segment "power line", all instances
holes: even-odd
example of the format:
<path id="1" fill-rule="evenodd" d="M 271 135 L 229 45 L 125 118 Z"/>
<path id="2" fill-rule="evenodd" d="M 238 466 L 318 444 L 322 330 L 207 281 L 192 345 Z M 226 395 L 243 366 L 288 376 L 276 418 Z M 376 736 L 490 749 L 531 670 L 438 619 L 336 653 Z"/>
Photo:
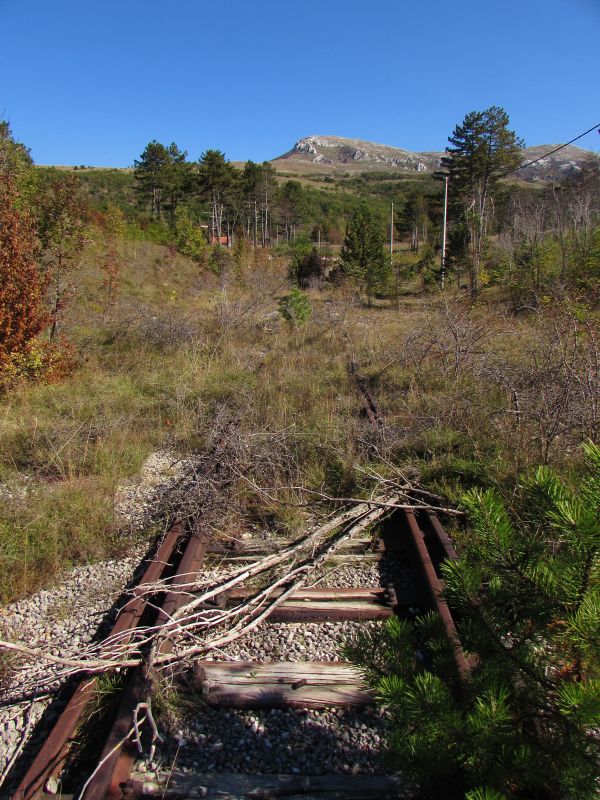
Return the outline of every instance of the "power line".
<path id="1" fill-rule="evenodd" d="M 561 150 L 567 146 L 578 140 L 592 131 L 598 128 L 600 134 L 600 122 L 566 143 L 541 156 L 514 169 L 507 171 L 498 177 L 504 177 L 534 164 Z"/>

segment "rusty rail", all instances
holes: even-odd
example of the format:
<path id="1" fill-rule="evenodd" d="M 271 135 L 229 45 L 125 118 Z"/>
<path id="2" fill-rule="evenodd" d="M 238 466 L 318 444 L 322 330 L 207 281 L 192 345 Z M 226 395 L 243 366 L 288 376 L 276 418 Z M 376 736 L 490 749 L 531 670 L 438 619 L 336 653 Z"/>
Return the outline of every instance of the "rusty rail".
<path id="1" fill-rule="evenodd" d="M 70 743 L 85 712 L 95 693 L 96 683 L 95 675 L 80 680 L 76 685 L 70 699 L 31 765 L 22 779 L 13 795 L 13 800 L 32 800 L 42 791 L 51 777 L 57 776 L 67 755 Z M 138 587 L 155 583 L 171 565 L 183 528 L 182 523 L 177 521 L 171 527 L 155 555 L 148 565 Z M 108 636 L 115 636 L 134 629 L 138 624 L 147 606 L 145 598 L 136 595 L 121 610 Z"/>
<path id="2" fill-rule="evenodd" d="M 461 644 L 452 615 L 443 595 L 443 585 L 438 577 L 425 542 L 424 537 L 413 511 L 405 508 L 404 513 L 407 524 L 406 530 L 417 557 L 417 563 L 425 582 L 432 605 L 439 615 L 443 623 L 446 635 L 452 649 L 455 663 L 460 680 L 464 683 L 469 677 L 469 665 Z"/>
<path id="3" fill-rule="evenodd" d="M 99 765 L 83 796 L 83 800 L 117 800 L 122 797 L 122 784 L 128 779 L 138 753 L 137 749 L 128 739 L 135 710 L 139 703 L 143 702 L 149 690 L 149 679 L 145 667 L 137 667 L 131 674 L 122 699 L 120 707 L 99 760 Z M 171 590 L 164 596 L 155 624 L 162 625 L 170 621 L 173 615 L 188 599 L 185 593 L 177 591 L 177 587 L 190 582 L 191 576 L 197 574 L 206 553 L 207 540 L 196 531 L 190 536 L 176 573 L 170 581 Z M 172 648 L 172 640 L 167 637 L 160 646 L 160 653 L 170 652 Z"/>
<path id="4" fill-rule="evenodd" d="M 130 735 L 136 706 L 146 701 L 151 690 L 151 677 L 143 666 L 130 671 L 120 706 L 96 768 L 83 795 L 83 800 L 121 800 L 139 752 Z M 86 707 L 94 692 L 94 677 L 79 682 L 62 715 L 13 796 L 17 800 L 33 800 L 40 797 L 50 777 L 57 776 L 64 761 L 70 743 Z M 423 532 L 413 510 L 403 510 L 397 514 L 404 536 L 393 535 L 394 547 L 408 541 L 415 557 L 415 566 L 420 571 L 430 604 L 439 614 L 451 646 L 461 683 L 468 679 L 469 666 L 461 645 L 452 616 L 443 596 L 443 585 L 436 573 Z M 188 540 L 174 575 L 170 579 L 153 624 L 165 624 L 186 601 L 187 595 L 176 588 L 186 583 L 199 571 L 208 548 L 208 541 L 196 531 Z M 173 556 L 182 533 L 182 524 L 173 526 L 145 572 L 140 585 L 153 583 L 172 568 Z M 133 598 L 122 610 L 110 634 L 133 630 L 139 622 L 146 607 L 146 600 L 135 593 Z M 448 558 L 456 558 L 456 553 L 435 512 L 428 512 L 421 520 L 428 530 L 431 540 Z M 161 644 L 161 653 L 172 651 L 172 640 L 167 636 Z"/>

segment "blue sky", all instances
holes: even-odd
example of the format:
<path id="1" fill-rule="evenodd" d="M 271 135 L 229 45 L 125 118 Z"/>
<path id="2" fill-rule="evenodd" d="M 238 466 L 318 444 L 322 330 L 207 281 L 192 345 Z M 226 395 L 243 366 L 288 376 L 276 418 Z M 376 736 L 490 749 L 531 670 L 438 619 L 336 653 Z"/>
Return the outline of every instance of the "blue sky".
<path id="1" fill-rule="evenodd" d="M 37 163 L 130 166 L 150 139 L 176 143 L 195 160 L 206 148 L 220 148 L 233 160 L 263 160 L 283 153 L 300 137 L 316 133 L 357 137 L 416 150 L 442 150 L 454 126 L 469 112 L 500 104 L 510 115 L 512 128 L 530 144 L 562 143 L 600 121 L 599 60 L 600 0 L 424 0 L 420 3 L 397 0 L 297 2 L 180 0 L 170 4 L 148 0 L 52 0 L 0 0 L 3 67 L 0 77 L 0 116 L 9 120 L 16 138 L 29 146 Z M 600 150 L 600 136 L 594 132 L 577 143 L 590 149 Z"/>

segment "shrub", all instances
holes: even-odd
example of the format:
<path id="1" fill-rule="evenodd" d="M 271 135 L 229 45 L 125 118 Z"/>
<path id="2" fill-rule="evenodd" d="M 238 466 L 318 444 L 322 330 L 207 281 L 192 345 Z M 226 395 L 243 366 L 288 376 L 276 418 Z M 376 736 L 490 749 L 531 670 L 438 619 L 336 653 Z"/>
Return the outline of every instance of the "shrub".
<path id="1" fill-rule="evenodd" d="M 280 312 L 283 318 L 297 327 L 301 326 L 307 322 L 312 312 L 312 307 L 309 297 L 295 286 L 290 293 L 280 298 L 279 303 Z"/>
<path id="2" fill-rule="evenodd" d="M 574 492 L 548 468 L 540 468 L 522 487 L 518 514 L 511 518 L 494 491 L 470 490 L 463 499 L 473 527 L 461 559 L 442 565 L 449 602 L 458 612 L 460 636 L 465 649 L 471 653 L 472 670 L 466 684 L 458 679 L 438 617 L 430 613 L 413 624 L 393 618 L 377 632 L 364 631 L 348 646 L 348 655 L 361 665 L 386 707 L 390 725 L 388 747 L 394 766 L 409 772 L 426 796 L 481 798 L 503 796 L 508 798 L 558 800 L 568 797 L 581 800 L 596 797 L 598 750 L 593 731 L 600 721 L 599 638 L 597 622 L 600 613 L 600 447 L 586 445 L 587 476 Z"/>
<path id="3" fill-rule="evenodd" d="M 13 180 L 8 174 L 0 174 L 0 295 L 0 370 L 13 358 L 27 359 L 29 350 L 36 336 L 47 326 L 49 319 L 43 304 L 45 288 L 34 259 L 35 240 L 30 216 L 24 211 L 17 208 L 18 194 Z"/>

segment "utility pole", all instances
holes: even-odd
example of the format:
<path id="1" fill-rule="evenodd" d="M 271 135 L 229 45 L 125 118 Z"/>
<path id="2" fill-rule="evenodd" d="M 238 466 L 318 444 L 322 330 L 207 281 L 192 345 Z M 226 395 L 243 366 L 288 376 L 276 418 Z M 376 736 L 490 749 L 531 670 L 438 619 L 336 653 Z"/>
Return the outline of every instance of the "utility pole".
<path id="1" fill-rule="evenodd" d="M 399 307 L 399 278 L 398 269 L 394 269 L 393 253 L 394 243 L 394 204 L 392 200 L 391 205 L 391 213 L 390 236 L 390 261 L 391 267 L 394 277 L 394 284 L 395 304 L 397 310 Z"/>
<path id="2" fill-rule="evenodd" d="M 445 279 L 446 257 L 446 247 L 447 225 L 447 214 L 448 192 L 448 183 L 449 175 L 444 175 L 445 184 L 444 201 L 443 224 L 443 235 L 441 261 L 441 287 L 444 288 Z"/>

